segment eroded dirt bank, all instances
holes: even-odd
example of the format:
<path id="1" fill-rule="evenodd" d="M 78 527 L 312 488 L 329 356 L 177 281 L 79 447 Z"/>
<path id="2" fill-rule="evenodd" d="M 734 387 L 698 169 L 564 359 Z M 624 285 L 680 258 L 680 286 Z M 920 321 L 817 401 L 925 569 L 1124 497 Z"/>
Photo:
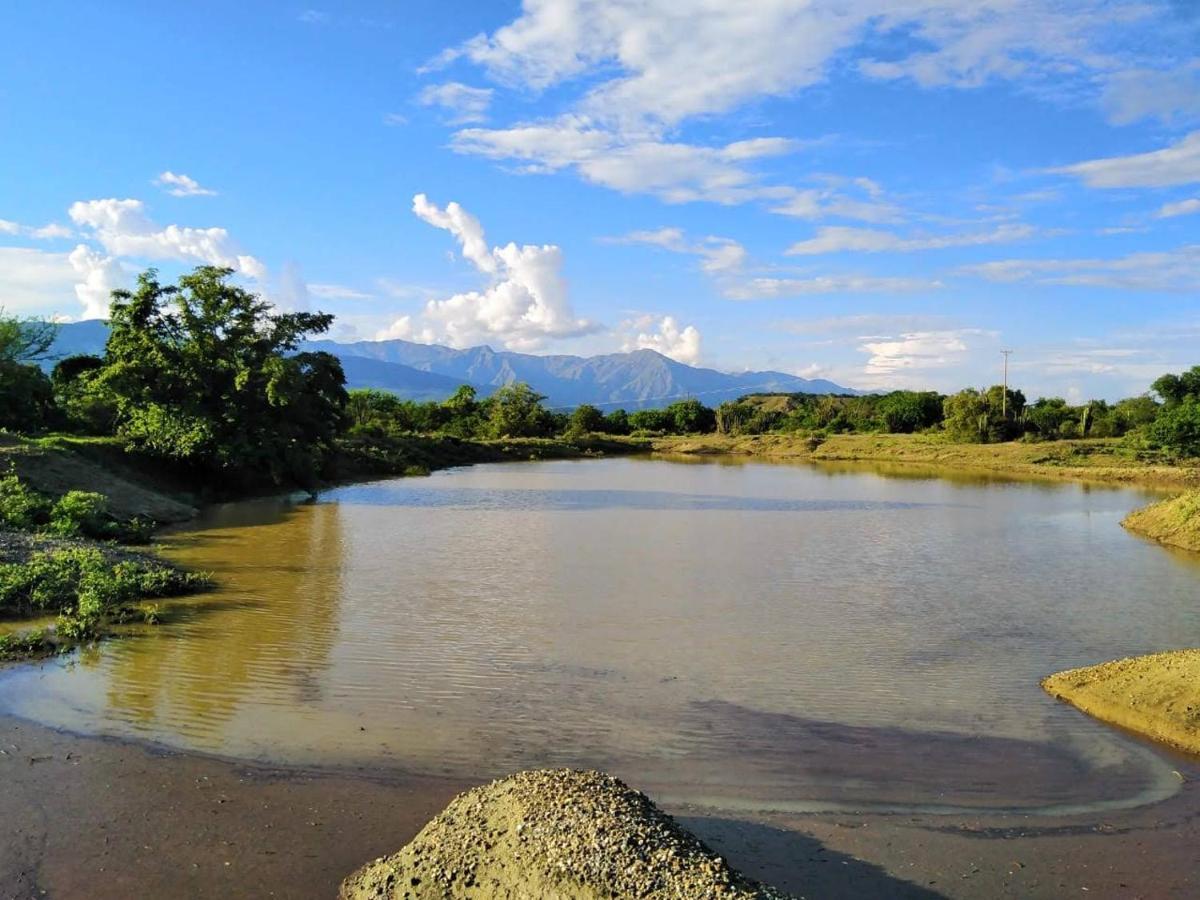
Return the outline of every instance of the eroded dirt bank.
<path id="1" fill-rule="evenodd" d="M 458 782 L 361 772 L 323 774 L 218 760 L 105 739 L 73 736 L 14 719 L 0 720 L 0 898 L 257 897 L 333 898 L 342 879 L 368 861 L 402 847 L 467 784 Z M 698 810 L 667 808 L 686 826 L 745 874 L 797 895 L 822 898 L 1177 897 L 1200 895 L 1200 793 L 1195 760 L 1179 759 L 1183 789 L 1167 802 L 1095 818 L 839 814 L 775 817 L 753 821 L 709 816 Z"/>

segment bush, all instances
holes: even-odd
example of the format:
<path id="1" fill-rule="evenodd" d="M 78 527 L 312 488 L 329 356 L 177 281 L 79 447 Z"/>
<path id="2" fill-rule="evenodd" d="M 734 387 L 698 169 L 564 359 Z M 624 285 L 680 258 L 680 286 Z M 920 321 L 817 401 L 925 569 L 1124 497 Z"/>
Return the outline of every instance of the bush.
<path id="1" fill-rule="evenodd" d="M 1145 430 L 1146 439 L 1152 447 L 1164 450 L 1178 457 L 1200 457 L 1200 398 L 1189 396 L 1162 410 L 1157 417 Z"/>
<path id="2" fill-rule="evenodd" d="M 85 536 L 99 537 L 109 526 L 107 500 L 102 494 L 82 491 L 70 491 L 61 497 L 54 505 L 51 511 L 48 530 L 60 536 L 70 537 Z"/>
<path id="3" fill-rule="evenodd" d="M 50 505 L 48 500 L 21 482 L 16 474 L 11 472 L 0 478 L 0 528 L 21 531 L 33 531 L 45 525 L 49 521 Z"/>
<path id="4" fill-rule="evenodd" d="M 197 592 L 211 585 L 209 577 L 143 561 L 128 560 L 114 563 L 96 548 L 71 548 L 37 553 L 26 563 L 0 564 L 0 614 L 11 616 L 54 614 L 59 616 L 58 632 L 65 637 L 76 640 L 94 634 L 105 619 L 121 616 L 138 600 Z"/>

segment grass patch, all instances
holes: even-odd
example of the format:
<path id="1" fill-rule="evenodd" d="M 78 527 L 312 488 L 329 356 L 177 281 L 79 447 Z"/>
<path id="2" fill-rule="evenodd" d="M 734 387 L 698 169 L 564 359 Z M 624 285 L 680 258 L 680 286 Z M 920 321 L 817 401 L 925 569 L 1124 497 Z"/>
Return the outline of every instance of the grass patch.
<path id="1" fill-rule="evenodd" d="M 1170 499 L 1158 502 L 1132 513 L 1124 519 L 1122 524 L 1131 531 L 1171 546 L 1193 551 L 1200 552 L 1200 490 L 1193 490 Z"/>

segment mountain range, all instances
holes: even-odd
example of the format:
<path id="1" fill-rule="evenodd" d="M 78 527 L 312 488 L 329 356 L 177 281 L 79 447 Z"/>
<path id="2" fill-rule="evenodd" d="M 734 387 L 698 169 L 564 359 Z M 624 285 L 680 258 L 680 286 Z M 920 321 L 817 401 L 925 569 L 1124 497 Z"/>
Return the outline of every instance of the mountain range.
<path id="1" fill-rule="evenodd" d="M 375 388 L 390 391 L 406 399 L 439 400 L 450 396 L 461 384 L 472 384 L 483 397 L 508 382 L 523 381 L 548 398 L 548 406 L 568 408 L 587 402 L 605 409 L 658 407 L 693 396 L 710 406 L 748 394 L 765 392 L 853 394 L 857 392 L 822 379 L 811 380 L 775 371 L 728 373 L 686 365 L 649 349 L 587 357 L 564 355 L 538 355 L 496 350 L 486 346 L 461 349 L 396 340 L 341 343 L 323 340 L 306 343 L 302 349 L 328 352 L 341 359 L 349 388 Z M 104 322 L 88 321 L 62 325 L 52 352 L 55 356 L 102 353 L 108 330 Z"/>

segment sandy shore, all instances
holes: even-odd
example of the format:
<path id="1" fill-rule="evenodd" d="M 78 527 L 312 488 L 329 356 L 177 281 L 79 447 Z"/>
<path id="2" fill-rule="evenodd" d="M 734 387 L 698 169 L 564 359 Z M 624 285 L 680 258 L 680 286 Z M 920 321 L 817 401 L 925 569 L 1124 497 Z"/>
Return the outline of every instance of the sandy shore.
<path id="1" fill-rule="evenodd" d="M 1194 754 L 1200 754 L 1200 649 L 1189 649 L 1124 659 L 1058 673 L 1045 679 L 1041 684 L 1047 692 L 1100 719 Z"/>
<path id="2" fill-rule="evenodd" d="M 1122 523 L 1128 530 L 1170 546 L 1200 553 L 1200 491 L 1194 490 L 1135 511 L 1125 518 Z"/>
<path id="3" fill-rule="evenodd" d="M 257 897 L 333 898 L 343 877 L 369 860 L 401 848 L 467 784 L 370 771 L 325 773 L 241 763 L 108 739 L 70 735 L 11 718 L 0 718 L 0 898 Z M 1095 818 L 839 814 L 740 819 L 677 807 L 667 809 L 745 874 L 797 895 L 813 897 L 965 898 L 1085 896 L 1134 898 L 1197 896 L 1200 890 L 1200 767 L 1181 757 L 1182 790 L 1167 802 Z"/>

